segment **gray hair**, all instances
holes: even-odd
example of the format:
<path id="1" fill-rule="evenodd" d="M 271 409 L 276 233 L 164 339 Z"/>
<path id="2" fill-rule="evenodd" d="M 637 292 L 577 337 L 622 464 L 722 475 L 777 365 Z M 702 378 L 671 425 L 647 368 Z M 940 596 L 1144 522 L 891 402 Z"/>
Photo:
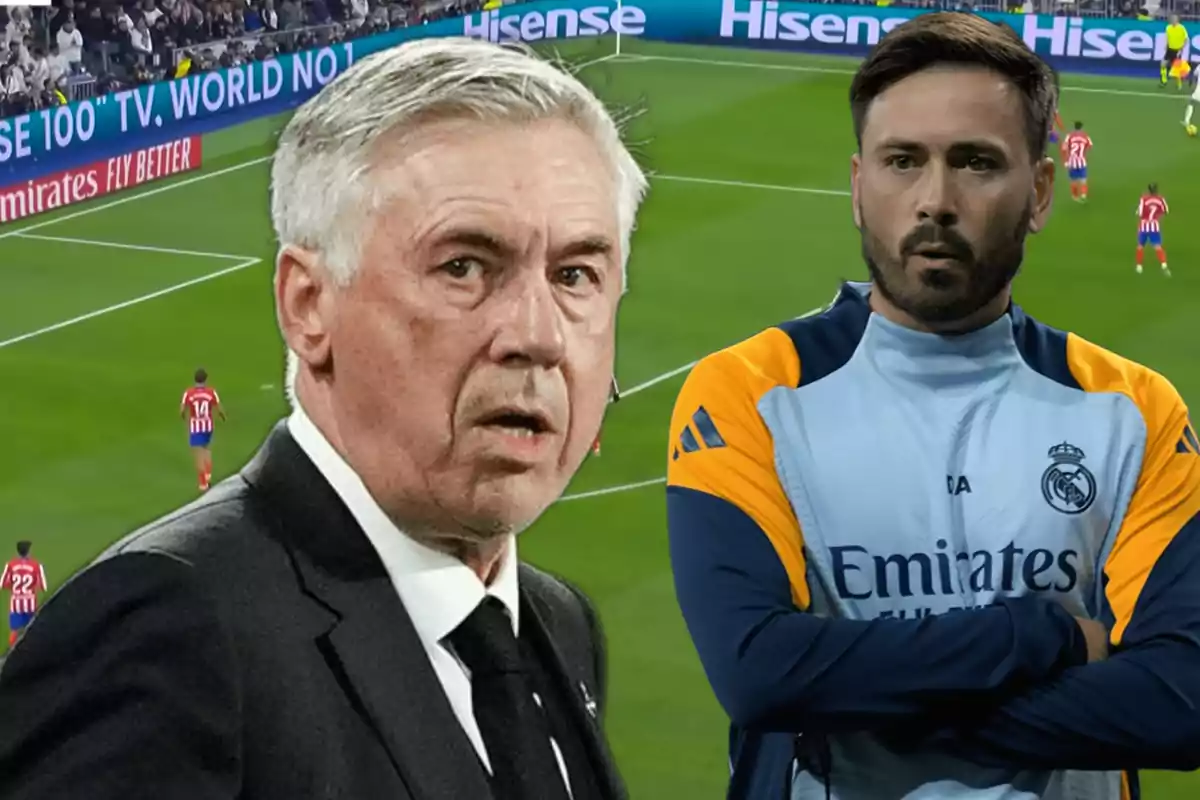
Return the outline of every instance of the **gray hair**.
<path id="1" fill-rule="evenodd" d="M 609 163 L 617 185 L 617 214 L 621 237 L 623 278 L 637 211 L 647 189 L 647 178 L 623 142 L 621 127 L 597 97 L 570 72 L 540 58 L 527 49 L 464 38 L 431 38 L 418 40 L 368 56 L 350 67 L 299 109 L 282 132 L 273 161 L 271 213 L 279 246 L 295 246 L 321 254 L 323 263 L 335 281 L 346 285 L 356 273 L 368 222 L 385 197 L 368 179 L 376 144 L 385 136 L 431 120 L 459 117 L 491 121 L 524 121 L 554 118 L 567 119 L 592 136 Z M 288 400 L 296 406 L 294 390 L 299 360 L 289 348 L 286 381 Z"/>

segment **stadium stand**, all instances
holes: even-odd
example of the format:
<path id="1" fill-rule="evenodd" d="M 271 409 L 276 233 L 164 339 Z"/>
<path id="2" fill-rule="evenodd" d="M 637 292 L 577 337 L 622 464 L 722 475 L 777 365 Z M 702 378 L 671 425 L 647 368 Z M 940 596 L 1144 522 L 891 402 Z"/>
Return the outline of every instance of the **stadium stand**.
<path id="1" fill-rule="evenodd" d="M 142 84 L 238 64 L 475 11 L 484 5 L 484 0 L 124 0 L 61 0 L 52 8 L 0 7 L 0 118 Z"/>

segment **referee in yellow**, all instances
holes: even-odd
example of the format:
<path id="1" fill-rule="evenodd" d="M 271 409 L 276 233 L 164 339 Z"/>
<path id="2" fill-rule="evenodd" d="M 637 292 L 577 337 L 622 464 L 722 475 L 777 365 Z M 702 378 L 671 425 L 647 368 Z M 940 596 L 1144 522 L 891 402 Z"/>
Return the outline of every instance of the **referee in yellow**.
<path id="1" fill-rule="evenodd" d="M 1188 40 L 1188 31 L 1180 22 L 1178 15 L 1172 14 L 1168 19 L 1168 23 L 1165 30 L 1166 36 L 1166 50 L 1160 68 L 1161 86 L 1167 86 L 1169 71 L 1174 63 L 1181 55 L 1182 51 Z M 1176 75 L 1177 84 L 1182 87 L 1182 75 Z"/>

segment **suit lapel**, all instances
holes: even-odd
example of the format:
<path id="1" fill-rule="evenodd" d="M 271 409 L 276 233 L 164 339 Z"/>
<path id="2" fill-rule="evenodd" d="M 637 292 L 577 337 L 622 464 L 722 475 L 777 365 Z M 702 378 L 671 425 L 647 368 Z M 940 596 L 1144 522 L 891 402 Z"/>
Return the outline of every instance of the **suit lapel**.
<path id="1" fill-rule="evenodd" d="M 596 689 L 588 685 L 584 679 L 569 668 L 548 625 L 547 618 L 533 594 L 523 587 L 521 594 L 521 624 L 523 632 L 528 632 L 530 642 L 539 653 L 549 679 L 555 682 L 566 702 L 568 713 L 572 722 L 582 734 L 594 775 L 598 780 L 597 791 L 605 800 L 625 800 L 627 795 L 618 777 L 616 767 L 599 724 Z"/>
<path id="2" fill-rule="evenodd" d="M 477 756 L 453 712 L 409 616 L 371 544 L 344 504 L 280 423 L 242 476 L 267 499 L 266 512 L 278 517 L 275 532 L 293 554 L 296 569 L 307 593 L 332 614 L 332 626 L 317 637 L 317 644 L 346 691 L 378 733 L 411 795 L 418 800 L 466 799 L 485 800 L 491 795 Z"/>
<path id="3" fill-rule="evenodd" d="M 329 588 L 325 596 L 347 612 L 327 636 L 331 659 L 340 667 L 348 681 L 347 691 L 358 698 L 391 754 L 415 798 L 488 798 L 489 789 L 477 756 L 448 703 L 425 650 L 390 581 L 385 578 L 362 586 Z"/>

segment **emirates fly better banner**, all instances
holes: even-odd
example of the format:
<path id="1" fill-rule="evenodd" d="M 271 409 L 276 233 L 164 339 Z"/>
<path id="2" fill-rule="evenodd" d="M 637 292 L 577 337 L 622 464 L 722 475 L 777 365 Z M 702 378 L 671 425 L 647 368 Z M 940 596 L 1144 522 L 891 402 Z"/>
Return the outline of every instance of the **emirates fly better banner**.
<path id="1" fill-rule="evenodd" d="M 862 56 L 888 31 L 923 11 L 910 9 L 813 4 L 772 0 L 633 0 L 622 4 L 584 0 L 542 0 L 388 33 L 271 60 L 137 88 L 0 121 L 0 186 L 19 184 L 37 176 L 73 168 L 290 109 L 305 101 L 357 59 L 413 38 L 466 35 L 496 41 L 594 38 L 616 34 L 660 41 Z M 1157 77 L 1156 64 L 1166 48 L 1162 23 L 1031 15 L 983 14 L 1013 26 L 1032 48 L 1060 70 L 1133 74 Z M 1184 56 L 1197 61 L 1196 46 L 1188 47 Z M 1200 28 L 1193 43 L 1200 45 Z"/>
<path id="2" fill-rule="evenodd" d="M 26 180 L 23 184 L 13 185 L 0 189 L 0 224 L 9 222 L 107 195 L 164 178 L 198 169 L 202 162 L 201 137 L 193 137 L 164 143 L 59 172 Z"/>

